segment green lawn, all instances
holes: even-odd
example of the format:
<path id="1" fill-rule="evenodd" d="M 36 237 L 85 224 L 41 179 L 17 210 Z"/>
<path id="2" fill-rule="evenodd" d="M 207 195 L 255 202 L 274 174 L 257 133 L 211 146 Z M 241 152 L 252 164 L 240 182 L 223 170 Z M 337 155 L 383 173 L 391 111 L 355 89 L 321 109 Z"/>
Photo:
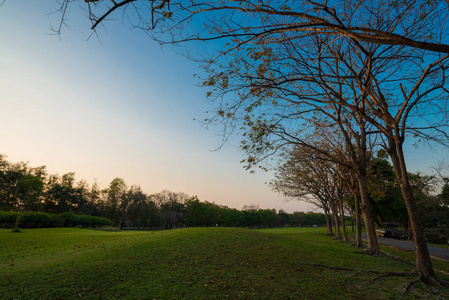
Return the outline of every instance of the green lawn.
<path id="1" fill-rule="evenodd" d="M 101 299 L 278 299 L 378 299 L 400 298 L 408 283 L 416 278 L 412 276 L 378 277 L 386 272 L 408 272 L 414 268 L 409 264 L 384 257 L 376 257 L 360 254 L 354 246 L 337 241 L 326 235 L 324 228 L 314 229 L 307 228 L 289 229 L 255 230 L 224 228 L 205 228 L 147 232 L 114 232 L 63 228 L 59 229 L 31 229 L 16 233 L 6 230 L 0 230 L 0 299 L 72 299 L 76 298 Z M 425 296 L 448 298 L 449 290 L 442 288 L 432 288 L 433 293 L 421 284 L 416 284 L 411 293 L 406 293 L 405 298 Z M 439 262 L 438 268 L 449 272 L 449 262 Z M 411 258 L 409 254 L 395 251 L 395 255 Z"/>

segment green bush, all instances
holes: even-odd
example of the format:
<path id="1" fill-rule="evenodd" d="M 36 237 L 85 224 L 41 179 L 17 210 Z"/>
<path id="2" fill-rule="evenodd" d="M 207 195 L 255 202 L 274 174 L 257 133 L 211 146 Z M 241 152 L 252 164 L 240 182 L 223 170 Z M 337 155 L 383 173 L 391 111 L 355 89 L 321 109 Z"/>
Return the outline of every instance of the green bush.
<path id="1" fill-rule="evenodd" d="M 21 215 L 20 224 L 20 228 L 40 228 L 63 227 L 74 227 L 95 228 L 105 226 L 113 226 L 114 224 L 111 220 L 104 218 L 85 215 L 77 215 L 72 212 L 70 212 L 59 214 L 50 214 L 39 212 L 27 212 L 21 213 L 0 211 L 0 228 L 14 228 L 17 218 Z"/>
<path id="2" fill-rule="evenodd" d="M 62 220 L 63 224 L 63 227 L 73 227 L 77 226 L 79 222 L 77 221 L 79 220 L 78 215 L 76 215 L 72 212 L 66 212 L 59 215 Z"/>
<path id="3" fill-rule="evenodd" d="M 22 214 L 21 227 L 24 228 L 42 228 L 59 227 L 63 227 L 60 225 L 62 225 L 57 215 L 38 212 L 24 212 Z"/>
<path id="4" fill-rule="evenodd" d="M 79 215 L 78 218 L 78 226 L 95 228 L 99 227 L 108 226 L 113 226 L 114 222 L 110 220 L 105 218 L 92 216 L 86 215 Z"/>
<path id="5" fill-rule="evenodd" d="M 0 211 L 0 228 L 13 228 L 15 225 L 16 220 L 19 214 L 20 213 L 14 212 L 12 212 Z"/>
<path id="6" fill-rule="evenodd" d="M 86 215 L 79 215 L 78 218 L 78 225 L 84 227 L 84 228 L 91 227 L 96 227 L 95 224 L 94 217 Z"/>

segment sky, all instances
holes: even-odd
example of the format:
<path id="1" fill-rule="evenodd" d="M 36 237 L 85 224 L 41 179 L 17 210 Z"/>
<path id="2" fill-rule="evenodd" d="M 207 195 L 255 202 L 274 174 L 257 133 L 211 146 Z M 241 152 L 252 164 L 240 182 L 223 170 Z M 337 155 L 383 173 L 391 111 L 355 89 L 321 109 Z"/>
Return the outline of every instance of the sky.
<path id="1" fill-rule="evenodd" d="M 250 175 L 239 162 L 246 157 L 238 147 L 239 138 L 233 138 L 219 150 L 215 151 L 221 144 L 220 127 L 204 128 L 199 121 L 206 117 L 205 112 L 215 107 L 205 99 L 206 90 L 198 86 L 198 79 L 192 75 L 202 72 L 198 65 L 179 54 L 181 49 L 166 45 L 162 47 L 140 31 L 135 30 L 118 16 L 116 21 L 109 21 L 106 28 L 99 31 L 99 38 L 90 36 L 90 23 L 78 6 L 84 2 L 74 2 L 67 19 L 68 26 L 60 36 L 51 34 L 51 25 L 58 26 L 58 15 L 48 15 L 56 7 L 56 1 L 7 0 L 0 8 L 0 154 L 5 154 L 10 162 L 29 161 L 32 166 L 46 165 L 50 174 L 75 172 L 78 180 L 84 179 L 91 183 L 97 180 L 101 188 L 105 188 L 113 178 L 120 177 L 129 185 L 139 185 L 149 194 L 167 190 L 186 193 L 191 196 L 197 195 L 201 201 L 208 201 L 238 209 L 244 205 L 257 204 L 262 208 L 283 209 L 288 212 L 314 210 L 312 206 L 296 201 L 287 202 L 278 194 L 274 193 L 266 183 L 273 179 L 273 173 L 260 171 Z M 429 167 L 448 156 L 449 152 L 444 149 L 408 146 L 407 155 L 410 171 L 430 172 Z M 203 44 L 193 47 L 208 47 Z"/>

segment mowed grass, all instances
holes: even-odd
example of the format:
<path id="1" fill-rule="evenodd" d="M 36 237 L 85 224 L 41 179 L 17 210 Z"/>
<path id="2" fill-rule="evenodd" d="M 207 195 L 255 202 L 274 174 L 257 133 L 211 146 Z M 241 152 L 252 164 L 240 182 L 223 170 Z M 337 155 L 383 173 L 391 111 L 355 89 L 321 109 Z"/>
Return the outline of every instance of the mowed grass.
<path id="1" fill-rule="evenodd" d="M 225 228 L 202 228 L 147 232 L 114 232 L 64 228 L 58 229 L 31 229 L 16 233 L 0 229 L 0 299 L 7 299 L 164 299 L 381 299 L 400 298 L 408 283 L 417 278 L 413 276 L 380 276 L 392 272 L 408 272 L 414 269 L 412 265 L 385 257 L 376 257 L 358 253 L 358 249 L 348 243 L 337 241 L 326 235 L 324 229 L 290 229 L 256 230 Z M 441 287 L 429 289 L 418 283 L 404 298 L 424 297 L 449 298 L 449 290 Z M 449 263 L 440 262 L 439 267 L 449 272 Z"/>

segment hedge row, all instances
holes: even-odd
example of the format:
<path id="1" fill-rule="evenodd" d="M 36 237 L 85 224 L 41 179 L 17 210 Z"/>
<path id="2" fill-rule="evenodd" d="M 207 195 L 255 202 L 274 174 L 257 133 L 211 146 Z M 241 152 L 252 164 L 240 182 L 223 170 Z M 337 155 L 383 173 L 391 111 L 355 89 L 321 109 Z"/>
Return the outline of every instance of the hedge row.
<path id="1" fill-rule="evenodd" d="M 14 228 L 17 219 L 20 215 L 19 226 L 21 228 L 40 228 L 63 227 L 88 227 L 95 228 L 105 226 L 112 226 L 115 224 L 110 220 L 105 218 L 86 215 L 78 215 L 71 212 L 68 212 L 60 214 L 52 214 L 37 212 L 25 212 L 21 213 L 0 211 L 0 228 Z"/>

